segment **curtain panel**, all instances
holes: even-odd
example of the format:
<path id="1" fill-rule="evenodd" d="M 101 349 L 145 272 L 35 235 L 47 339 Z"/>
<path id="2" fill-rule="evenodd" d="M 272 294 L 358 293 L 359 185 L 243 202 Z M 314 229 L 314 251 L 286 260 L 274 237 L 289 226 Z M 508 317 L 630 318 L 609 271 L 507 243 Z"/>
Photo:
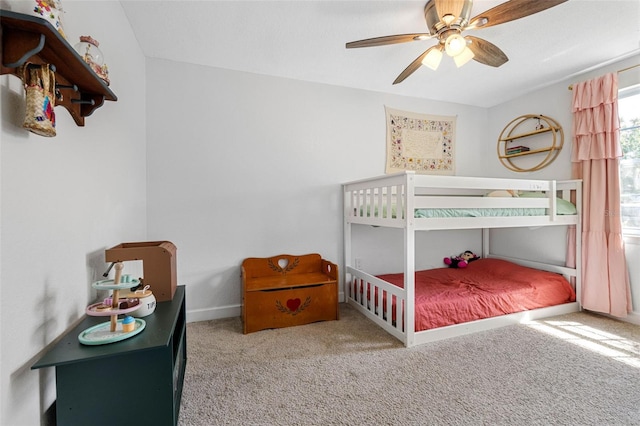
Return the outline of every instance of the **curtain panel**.
<path id="1" fill-rule="evenodd" d="M 573 116 L 573 139 L 571 160 L 573 177 L 583 179 L 582 258 L 582 281 L 581 304 L 586 309 L 609 314 L 624 318 L 631 309 L 631 298 L 628 271 L 625 258 L 620 209 L 619 158 L 623 155 L 619 140 L 619 123 L 617 101 L 618 92 L 617 73 L 610 73 L 601 77 L 574 85 L 572 106 Z"/>

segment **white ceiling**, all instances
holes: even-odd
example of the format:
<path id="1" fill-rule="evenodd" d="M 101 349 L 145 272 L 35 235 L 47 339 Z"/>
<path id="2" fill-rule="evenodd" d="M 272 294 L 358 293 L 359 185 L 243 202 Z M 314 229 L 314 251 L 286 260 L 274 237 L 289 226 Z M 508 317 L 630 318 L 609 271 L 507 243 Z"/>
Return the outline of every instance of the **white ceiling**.
<path id="1" fill-rule="evenodd" d="M 427 31 L 423 13 L 425 1 L 343 1 L 323 0 L 274 1 L 160 0 L 120 0 L 145 56 L 260 74 L 484 107 L 490 107 L 596 67 L 640 52 L 640 0 L 572 0 L 529 17 L 488 28 L 464 32 L 486 39 L 501 48 L 510 60 L 498 69 L 472 61 L 458 69 L 446 55 L 436 72 L 422 67 L 402 83 L 394 86 L 392 82 L 405 67 L 435 42 L 431 40 L 368 48 L 346 49 L 345 42 L 380 36 Z M 503 1 L 475 0 L 472 16 L 495 6 Z"/>

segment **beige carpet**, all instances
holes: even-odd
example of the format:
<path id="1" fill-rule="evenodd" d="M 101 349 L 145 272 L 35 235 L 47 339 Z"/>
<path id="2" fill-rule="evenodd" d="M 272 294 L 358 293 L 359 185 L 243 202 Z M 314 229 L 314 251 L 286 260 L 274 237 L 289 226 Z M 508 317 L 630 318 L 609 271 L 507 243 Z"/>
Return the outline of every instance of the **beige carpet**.
<path id="1" fill-rule="evenodd" d="M 347 305 L 341 304 L 341 320 L 242 335 L 240 318 L 191 323 L 187 327 L 188 358 L 179 425 L 577 425 L 640 425 L 640 327 L 587 313 L 577 313 L 540 321 L 530 325 L 517 325 L 428 344 L 408 349 Z"/>

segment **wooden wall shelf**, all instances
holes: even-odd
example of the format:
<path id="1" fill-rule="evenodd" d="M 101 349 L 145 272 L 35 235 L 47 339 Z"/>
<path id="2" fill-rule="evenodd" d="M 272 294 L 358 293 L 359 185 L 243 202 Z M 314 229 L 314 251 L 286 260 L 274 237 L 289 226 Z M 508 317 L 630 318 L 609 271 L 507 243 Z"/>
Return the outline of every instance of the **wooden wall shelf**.
<path id="1" fill-rule="evenodd" d="M 89 116 L 107 100 L 112 101 L 117 101 L 117 97 L 80 56 L 73 48 L 47 20 L 38 17 L 4 10 L 0 10 L 0 22 L 1 30 L 0 75 L 11 74 L 20 77 L 21 67 L 28 62 L 36 64 L 50 64 L 56 67 L 56 81 L 57 85 L 69 87 L 61 87 L 62 100 L 56 99 L 56 106 L 60 105 L 67 109 L 78 126 L 84 126 L 85 117 Z"/>
<path id="2" fill-rule="evenodd" d="M 547 116 L 528 114 L 516 118 L 506 125 L 499 137 L 497 147 L 498 157 L 502 164 L 509 169 L 518 172 L 537 171 L 553 162 L 560 152 L 564 142 L 564 136 L 563 129 L 557 121 Z M 524 147 L 521 145 L 515 147 L 508 145 L 515 141 L 519 141 L 525 138 L 533 138 L 548 133 L 551 141 L 545 141 L 543 147 Z M 527 156 L 547 153 L 538 164 L 530 167 L 523 167 L 516 164 L 511 160 Z M 509 152 L 511 148 L 515 151 Z"/>

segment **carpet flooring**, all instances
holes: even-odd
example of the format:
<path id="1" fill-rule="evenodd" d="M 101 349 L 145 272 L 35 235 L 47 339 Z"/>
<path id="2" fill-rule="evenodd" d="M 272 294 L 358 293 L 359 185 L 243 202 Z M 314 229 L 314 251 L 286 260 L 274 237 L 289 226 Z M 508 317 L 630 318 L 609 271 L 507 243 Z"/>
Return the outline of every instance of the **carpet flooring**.
<path id="1" fill-rule="evenodd" d="M 584 312 L 535 321 L 407 348 L 346 304 L 340 304 L 340 320 L 259 332 L 243 335 L 240 317 L 187 324 L 187 363 L 179 425 L 482 425 L 640 425 L 640 326 Z"/>

